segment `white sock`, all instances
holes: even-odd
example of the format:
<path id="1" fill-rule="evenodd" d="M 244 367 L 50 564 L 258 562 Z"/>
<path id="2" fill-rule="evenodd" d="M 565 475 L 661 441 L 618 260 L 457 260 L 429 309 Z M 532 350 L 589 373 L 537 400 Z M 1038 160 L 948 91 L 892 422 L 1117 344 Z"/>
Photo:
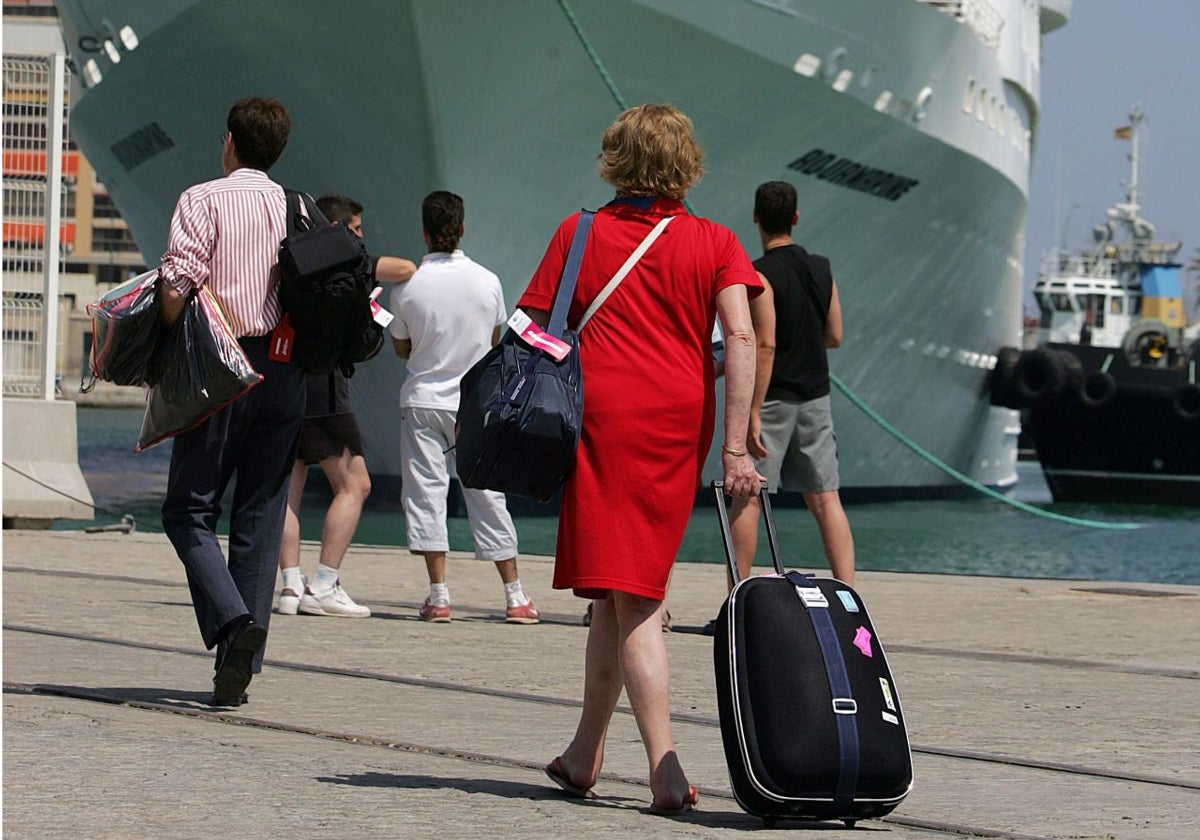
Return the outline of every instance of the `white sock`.
<path id="1" fill-rule="evenodd" d="M 443 602 L 447 604 L 451 602 L 447 583 L 430 583 L 430 594 L 429 598 L 431 603 Z"/>
<path id="2" fill-rule="evenodd" d="M 530 600 L 523 590 L 520 580 L 519 579 L 511 583 L 504 584 L 506 599 L 507 606 L 522 606 L 528 603 Z"/>
<path id="3" fill-rule="evenodd" d="M 329 567 L 323 564 L 318 564 L 316 574 L 311 587 L 315 594 L 326 594 L 333 590 L 338 581 L 339 573 L 338 569 Z"/>
<path id="4" fill-rule="evenodd" d="M 282 589 L 289 589 L 298 596 L 304 594 L 304 585 L 300 567 L 296 566 L 282 569 Z"/>

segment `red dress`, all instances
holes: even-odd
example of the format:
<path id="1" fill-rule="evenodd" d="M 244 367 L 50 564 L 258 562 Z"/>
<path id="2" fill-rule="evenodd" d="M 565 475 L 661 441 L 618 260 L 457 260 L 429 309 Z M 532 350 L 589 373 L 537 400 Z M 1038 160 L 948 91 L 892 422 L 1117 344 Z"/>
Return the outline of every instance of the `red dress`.
<path id="1" fill-rule="evenodd" d="M 714 429 L 715 399 L 711 336 L 718 290 L 739 283 L 755 297 L 763 288 L 742 246 L 729 228 L 688 214 L 681 201 L 658 199 L 617 199 L 598 211 L 592 225 L 567 323 L 572 325 L 663 215 L 677 216 L 586 326 L 579 343 L 584 380 L 584 420 L 575 469 L 565 485 L 559 519 L 554 586 L 588 598 L 604 597 L 612 589 L 663 600 L 669 576 L 687 525 Z M 560 225 L 518 306 L 549 311 L 578 217 L 575 213 Z"/>

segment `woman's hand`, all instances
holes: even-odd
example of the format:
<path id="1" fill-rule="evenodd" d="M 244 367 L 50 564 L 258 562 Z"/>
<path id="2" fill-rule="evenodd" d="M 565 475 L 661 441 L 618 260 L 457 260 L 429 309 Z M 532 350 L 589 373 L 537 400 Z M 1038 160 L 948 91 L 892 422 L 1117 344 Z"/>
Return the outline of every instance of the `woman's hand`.
<path id="1" fill-rule="evenodd" d="M 748 497 L 757 496 L 765 477 L 758 473 L 747 453 L 743 450 L 738 455 L 723 446 L 722 453 L 722 463 L 724 471 L 724 492 L 728 495 L 735 497 Z"/>

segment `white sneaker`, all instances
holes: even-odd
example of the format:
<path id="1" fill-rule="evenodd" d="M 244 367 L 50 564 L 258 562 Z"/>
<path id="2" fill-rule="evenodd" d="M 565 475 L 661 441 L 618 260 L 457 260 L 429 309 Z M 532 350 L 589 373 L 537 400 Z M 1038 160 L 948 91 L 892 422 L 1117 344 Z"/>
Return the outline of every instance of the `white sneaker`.
<path id="1" fill-rule="evenodd" d="M 365 618 L 371 615 L 370 609 L 356 603 L 339 583 L 334 586 L 328 593 L 316 594 L 308 586 L 300 599 L 298 609 L 302 615 L 336 616 L 352 618 Z"/>
<path id="2" fill-rule="evenodd" d="M 302 594 L 294 592 L 291 588 L 283 588 L 280 593 L 277 612 L 282 615 L 296 615 L 302 598 Z M 307 578 L 302 575 L 302 586 L 307 588 Z"/>

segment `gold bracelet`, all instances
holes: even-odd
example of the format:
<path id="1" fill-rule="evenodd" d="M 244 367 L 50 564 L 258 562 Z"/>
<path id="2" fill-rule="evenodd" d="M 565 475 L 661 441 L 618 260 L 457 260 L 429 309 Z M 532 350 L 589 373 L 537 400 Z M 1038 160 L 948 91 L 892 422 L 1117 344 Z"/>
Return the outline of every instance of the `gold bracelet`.
<path id="1" fill-rule="evenodd" d="M 732 449 L 726 445 L 722 444 L 722 451 L 735 457 L 739 457 L 743 456 L 747 454 L 745 450 L 740 450 Z"/>

